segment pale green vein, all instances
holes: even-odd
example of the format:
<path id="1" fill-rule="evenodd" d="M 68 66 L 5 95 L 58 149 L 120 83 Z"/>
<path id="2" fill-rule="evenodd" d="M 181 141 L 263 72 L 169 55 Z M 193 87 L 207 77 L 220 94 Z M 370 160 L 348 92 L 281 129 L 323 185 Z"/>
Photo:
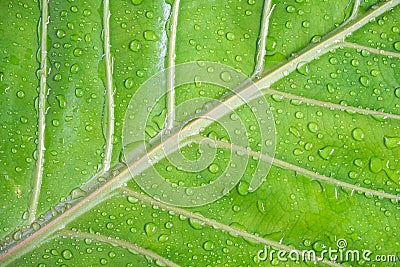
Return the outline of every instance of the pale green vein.
<path id="1" fill-rule="evenodd" d="M 360 7 L 361 0 L 355 0 L 355 2 L 353 6 L 352 12 L 350 16 L 347 20 L 347 21 L 351 21 L 355 19 L 354 18 L 357 16 L 359 9 L 359 5 Z"/>
<path id="2" fill-rule="evenodd" d="M 152 251 L 131 243 L 124 240 L 113 238 L 114 237 L 90 233 L 79 231 L 75 231 L 63 229 L 58 232 L 62 236 L 67 236 L 82 239 L 89 239 L 94 240 L 105 243 L 135 251 L 139 253 L 144 256 L 150 257 L 159 263 L 163 263 L 167 266 L 176 267 L 181 266 L 171 261 Z"/>
<path id="3" fill-rule="evenodd" d="M 107 121 L 106 126 L 105 140 L 106 140 L 102 171 L 104 172 L 109 170 L 112 157 L 112 148 L 113 146 L 112 141 L 114 133 L 114 95 L 112 77 L 112 65 L 110 51 L 110 27 L 109 23 L 110 17 L 109 0 L 103 0 L 103 24 L 104 46 L 104 52 L 106 75 L 106 99 L 105 114 L 106 112 L 105 120 Z"/>
<path id="4" fill-rule="evenodd" d="M 258 78 L 262 71 L 264 66 L 264 62 L 266 53 L 266 46 L 269 24 L 271 15 L 275 5 L 273 5 L 271 9 L 271 4 L 272 0 L 265 0 L 264 2 L 262 14 L 260 32 L 259 37 L 257 42 L 257 46 L 256 65 L 253 73 L 251 78 L 253 79 Z"/>
<path id="5" fill-rule="evenodd" d="M 400 115 L 385 112 L 381 111 L 373 110 L 351 106 L 333 103 L 300 96 L 288 93 L 275 90 L 268 88 L 262 90 L 263 94 L 281 96 L 288 99 L 293 100 L 298 100 L 304 103 L 306 103 L 311 105 L 340 110 L 352 112 L 362 114 L 374 116 L 379 116 L 385 118 L 389 118 L 393 119 L 400 120 Z"/>
<path id="6" fill-rule="evenodd" d="M 33 179 L 33 185 L 29 208 L 27 223 L 28 224 L 32 223 L 36 218 L 36 215 L 41 186 L 42 182 L 45 148 L 44 140 L 45 136 L 45 125 L 46 105 L 47 89 L 46 85 L 47 75 L 47 26 L 49 22 L 48 13 L 48 4 L 47 0 L 43 0 L 41 8 L 41 31 L 40 40 L 41 44 L 40 51 L 41 49 L 40 72 L 40 82 L 38 106 L 38 128 L 37 137 L 38 135 L 37 144 L 37 158 L 36 167 Z"/>
<path id="7" fill-rule="evenodd" d="M 343 42 L 338 45 L 341 46 L 354 49 L 367 51 L 373 54 L 376 54 L 389 57 L 400 58 L 400 53 L 383 50 L 370 47 L 349 42 Z"/>
<path id="8" fill-rule="evenodd" d="M 267 74 L 261 79 L 256 81 L 256 85 L 260 88 L 270 87 L 271 85 L 295 70 L 299 66 L 311 61 L 324 54 L 337 44 L 344 41 L 347 36 L 360 28 L 370 22 L 370 20 L 384 13 L 399 4 L 400 0 L 392 0 L 386 2 L 371 12 L 357 20 L 354 20 L 349 23 L 345 23 L 340 29 L 329 37 L 319 43 L 306 48 L 303 52 L 301 52 L 286 63 L 273 71 Z"/>
<path id="9" fill-rule="evenodd" d="M 168 50 L 167 67 L 167 109 L 166 122 L 165 129 L 169 130 L 174 127 L 175 117 L 175 88 L 174 90 L 175 84 L 175 53 L 177 28 L 178 20 L 178 16 L 180 0 L 175 0 L 173 4 L 172 10 L 170 18 L 170 29 Z"/>
<path id="10" fill-rule="evenodd" d="M 238 228 L 227 225 L 215 220 L 205 217 L 197 213 L 194 213 L 188 210 L 167 204 L 154 199 L 148 196 L 124 187 L 119 189 L 122 194 L 133 197 L 141 201 L 150 205 L 158 207 L 165 210 L 172 211 L 177 214 L 182 215 L 188 218 L 197 220 L 207 225 L 217 229 L 221 230 L 233 235 L 242 237 L 248 240 L 261 244 L 268 245 L 277 249 L 283 250 L 287 252 L 296 251 L 301 255 L 301 251 L 292 247 L 284 245 L 279 242 L 256 235 L 243 230 Z M 326 260 L 320 261 L 329 266 L 342 266 L 342 265 Z"/>
<path id="11" fill-rule="evenodd" d="M 361 192 L 366 194 L 384 198 L 391 199 L 398 201 L 400 200 L 400 195 L 395 195 L 387 193 L 382 191 L 371 189 L 365 188 L 357 185 L 351 184 L 329 177 L 320 174 L 298 166 L 270 156 L 252 150 L 247 148 L 230 143 L 198 135 L 196 136 L 192 136 L 190 139 L 194 141 L 204 142 L 218 147 L 234 151 L 235 152 L 240 152 L 245 155 L 261 159 L 261 160 L 272 164 L 281 168 L 291 170 L 309 177 L 313 179 L 338 186 L 355 191 Z"/>

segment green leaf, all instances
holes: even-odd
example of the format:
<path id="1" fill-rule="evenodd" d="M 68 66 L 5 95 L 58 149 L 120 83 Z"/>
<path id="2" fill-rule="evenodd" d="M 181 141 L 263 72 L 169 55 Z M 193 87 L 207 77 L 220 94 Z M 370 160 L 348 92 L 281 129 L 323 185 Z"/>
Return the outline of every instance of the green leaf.
<path id="1" fill-rule="evenodd" d="M 394 266 L 400 259 L 399 227 L 400 215 L 400 67 L 400 0 L 355 0 L 325 1 L 321 0 L 175 1 L 154 0 L 108 1 L 10 1 L 0 3 L 0 113 L 2 120 L 0 136 L 0 194 L 2 201 L 0 208 L 0 263 L 6 266 L 96 266 L 100 265 L 121 266 L 311 266 L 315 262 L 300 257 L 305 253 L 326 254 L 315 264 L 323 266 Z M 328 250 L 337 250 L 328 256 Z"/>

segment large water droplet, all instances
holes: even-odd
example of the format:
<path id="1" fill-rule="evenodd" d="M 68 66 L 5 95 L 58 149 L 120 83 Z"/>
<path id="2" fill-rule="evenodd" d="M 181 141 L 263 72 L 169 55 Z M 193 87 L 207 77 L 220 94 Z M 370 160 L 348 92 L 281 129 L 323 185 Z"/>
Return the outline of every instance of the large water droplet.
<path id="1" fill-rule="evenodd" d="M 334 147 L 328 145 L 323 148 L 319 149 L 318 153 L 321 158 L 325 160 L 329 160 L 330 156 L 334 153 L 335 149 Z"/>

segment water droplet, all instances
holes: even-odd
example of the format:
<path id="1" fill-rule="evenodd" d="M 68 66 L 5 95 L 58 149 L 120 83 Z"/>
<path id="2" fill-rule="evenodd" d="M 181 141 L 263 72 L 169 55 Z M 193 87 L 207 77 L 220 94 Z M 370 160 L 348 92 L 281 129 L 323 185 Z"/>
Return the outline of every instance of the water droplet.
<path id="1" fill-rule="evenodd" d="M 77 88 L 76 87 L 75 92 L 76 97 L 82 97 L 84 93 L 83 89 L 79 88 Z"/>
<path id="2" fill-rule="evenodd" d="M 314 122 L 310 122 L 308 125 L 308 128 L 310 132 L 315 133 L 319 130 L 319 128 L 318 124 Z"/>
<path id="3" fill-rule="evenodd" d="M 71 73 L 74 74 L 78 73 L 79 69 L 79 65 L 77 64 L 73 64 L 70 68 Z"/>
<path id="4" fill-rule="evenodd" d="M 292 13 L 296 11 L 296 8 L 294 6 L 290 5 L 286 7 L 286 11 L 289 13 Z"/>
<path id="5" fill-rule="evenodd" d="M 296 69 L 298 72 L 299 73 L 303 75 L 308 75 L 309 71 L 308 65 L 304 63 L 299 63 L 296 68 Z"/>
<path id="6" fill-rule="evenodd" d="M 91 15 L 91 11 L 87 9 L 86 8 L 83 12 L 83 15 L 87 17 L 87 16 Z"/>
<path id="7" fill-rule="evenodd" d="M 52 120 L 52 125 L 56 127 L 58 127 L 60 124 L 59 120 L 55 119 Z"/>
<path id="8" fill-rule="evenodd" d="M 243 196 L 248 194 L 249 189 L 249 185 L 248 183 L 244 181 L 240 181 L 237 186 L 237 190 L 239 194 Z"/>
<path id="9" fill-rule="evenodd" d="M 73 52 L 74 56 L 78 57 L 78 56 L 82 55 L 83 52 L 82 49 L 78 48 L 75 48 Z"/>
<path id="10" fill-rule="evenodd" d="M 208 169 L 210 172 L 215 174 L 216 173 L 219 171 L 219 167 L 216 163 L 212 163 L 208 168 Z"/>
<path id="11" fill-rule="evenodd" d="M 67 249 L 62 252 L 62 257 L 67 260 L 70 260 L 73 256 L 72 252 L 69 250 Z"/>
<path id="12" fill-rule="evenodd" d="M 200 221 L 196 219 L 190 218 L 189 221 L 190 226 L 195 229 L 198 230 L 202 229 L 205 224 L 205 223 Z"/>
<path id="13" fill-rule="evenodd" d="M 134 83 L 134 79 L 130 77 L 128 77 L 124 82 L 124 84 L 125 88 L 129 89 L 133 87 Z"/>
<path id="14" fill-rule="evenodd" d="M 325 160 L 329 160 L 330 156 L 334 153 L 335 149 L 334 147 L 328 145 L 323 148 L 319 149 L 318 153 L 321 158 Z"/>
<path id="15" fill-rule="evenodd" d="M 72 6 L 70 9 L 71 11 L 75 13 L 79 11 L 78 10 L 77 6 Z"/>
<path id="16" fill-rule="evenodd" d="M 382 159 L 381 159 L 377 157 L 373 157 L 370 159 L 370 163 L 369 165 L 371 172 L 375 173 L 379 173 L 383 168 L 383 163 Z"/>
<path id="17" fill-rule="evenodd" d="M 161 243 L 168 241 L 169 237 L 168 235 L 164 234 L 160 235 L 158 238 L 159 242 L 163 242 Z"/>
<path id="18" fill-rule="evenodd" d="M 54 81 L 60 81 L 62 79 L 62 75 L 58 73 L 59 74 L 56 74 L 53 78 Z"/>
<path id="19" fill-rule="evenodd" d="M 398 51 L 400 51 L 400 41 L 396 42 L 393 44 L 394 49 Z"/>
<path id="20" fill-rule="evenodd" d="M 368 77 L 366 76 L 361 76 L 359 79 L 360 83 L 364 86 L 367 87 L 369 85 L 370 81 Z"/>
<path id="21" fill-rule="evenodd" d="M 214 249 L 214 245 L 211 241 L 207 241 L 203 243 L 203 246 L 204 250 L 209 251 L 213 250 Z"/>
<path id="22" fill-rule="evenodd" d="M 149 41 L 153 41 L 157 40 L 157 36 L 153 30 L 146 30 L 145 32 L 144 30 L 143 36 L 145 40 Z"/>
<path id="23" fill-rule="evenodd" d="M 152 222 L 145 224 L 145 226 L 144 228 L 146 235 L 150 236 L 154 234 L 157 230 L 157 226 L 153 223 Z"/>
<path id="24" fill-rule="evenodd" d="M 149 18 L 150 19 L 154 17 L 154 13 L 151 11 L 147 11 L 145 14 L 146 18 Z"/>
<path id="25" fill-rule="evenodd" d="M 24 91 L 21 90 L 17 92 L 16 95 L 17 97 L 21 99 L 24 98 L 25 94 Z"/>
<path id="26" fill-rule="evenodd" d="M 400 98 L 400 87 L 399 87 L 395 89 L 394 93 L 397 98 Z"/>
<path id="27" fill-rule="evenodd" d="M 67 104 L 65 96 L 60 94 L 61 95 L 57 95 L 56 98 L 58 101 L 59 107 L 63 109 L 65 109 L 67 106 Z"/>
<path id="28" fill-rule="evenodd" d="M 384 136 L 384 144 L 388 149 L 392 149 L 400 146 L 400 137 L 394 137 Z"/>
<path id="29" fill-rule="evenodd" d="M 231 76 L 229 72 L 227 71 L 223 71 L 220 75 L 220 77 L 223 81 L 228 82 L 231 80 Z"/>
<path id="30" fill-rule="evenodd" d="M 234 33 L 230 32 L 229 31 L 226 35 L 227 40 L 230 40 L 231 41 L 235 39 L 235 37 Z"/>
<path id="31" fill-rule="evenodd" d="M 359 141 L 363 140 L 365 136 L 364 131 L 360 128 L 357 128 L 353 129 L 352 133 L 352 137 L 356 140 Z"/>
<path id="32" fill-rule="evenodd" d="M 131 0 L 132 4 L 135 5 L 139 5 L 144 1 L 142 0 Z"/>
<path id="33" fill-rule="evenodd" d="M 56 36 L 60 39 L 65 37 L 66 35 L 65 31 L 61 29 L 58 29 L 56 32 Z"/>
<path id="34" fill-rule="evenodd" d="M 136 40 L 131 41 L 129 44 L 129 48 L 131 51 L 138 52 L 140 50 L 141 46 L 141 45 L 140 41 L 135 39 Z"/>
<path id="35" fill-rule="evenodd" d="M 19 231 L 16 231 L 13 235 L 13 239 L 17 241 L 21 239 L 22 236 L 22 232 L 18 230 Z"/>

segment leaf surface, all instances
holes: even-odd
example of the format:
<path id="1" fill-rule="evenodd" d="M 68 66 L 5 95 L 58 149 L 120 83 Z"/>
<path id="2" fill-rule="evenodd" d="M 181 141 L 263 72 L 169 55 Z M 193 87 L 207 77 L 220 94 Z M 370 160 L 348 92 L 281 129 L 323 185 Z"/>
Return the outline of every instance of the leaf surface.
<path id="1" fill-rule="evenodd" d="M 318 1 L 214 1 L 99 1 L 27 1 L 0 3 L 1 60 L 0 65 L 0 114 L 3 119 L 0 143 L 1 196 L 3 200 L 0 210 L 1 263 L 8 266 L 99 265 L 126 266 L 256 266 L 260 264 L 290 266 L 296 263 L 270 259 L 260 262 L 256 255 L 267 246 L 286 251 L 337 249 L 341 239 L 350 250 L 371 250 L 373 260 L 376 255 L 393 255 L 399 259 L 400 137 L 400 60 L 399 1 Z M 250 77 L 261 91 L 263 96 L 227 111 L 221 107 L 235 101 L 227 88 L 197 80 L 174 87 L 176 65 L 195 61 L 200 67 L 210 62 L 227 65 Z M 228 174 L 244 173 L 216 200 L 201 206 L 179 207 L 147 194 L 132 177 L 152 181 L 156 172 L 175 186 L 201 186 L 219 180 L 231 166 L 235 170 Z M 146 154 L 136 154 L 135 146 L 123 149 L 127 123 L 138 118 L 126 116 L 126 112 L 147 105 L 134 95 L 152 76 L 166 69 L 165 94 L 157 100 L 148 114 L 145 127 L 131 126 L 150 146 Z M 175 149 L 173 132 L 164 139 L 159 139 L 171 126 L 182 127 L 183 134 L 194 124 L 193 140 Z M 352 262 L 326 258 L 317 264 L 323 266 L 356 266 L 373 264 L 364 259 Z M 208 151 L 204 144 L 213 145 L 216 154 L 202 170 L 190 171 Z M 186 120 L 202 109 L 219 119 L 200 128 L 201 119 Z M 273 114 L 274 127 L 265 129 L 256 114 L 255 106 L 265 114 Z M 252 190 L 252 180 L 263 166 L 268 169 L 256 190 Z M 222 123 L 238 120 L 244 128 L 231 134 Z M 163 145 L 172 149 L 152 163 L 146 160 L 149 155 L 158 155 Z M 251 85 L 236 89 L 240 93 L 255 93 Z M 229 81 L 233 78 L 224 72 L 217 73 L 221 80 Z M 177 166 L 173 160 L 183 154 L 182 166 Z M 204 106 L 215 100 L 220 101 L 208 111 Z M 158 92 L 149 90 L 146 97 L 155 98 Z M 297 260 L 298 265 L 313 265 L 312 262 Z M 238 136 L 245 137 L 246 144 L 238 143 Z"/>

